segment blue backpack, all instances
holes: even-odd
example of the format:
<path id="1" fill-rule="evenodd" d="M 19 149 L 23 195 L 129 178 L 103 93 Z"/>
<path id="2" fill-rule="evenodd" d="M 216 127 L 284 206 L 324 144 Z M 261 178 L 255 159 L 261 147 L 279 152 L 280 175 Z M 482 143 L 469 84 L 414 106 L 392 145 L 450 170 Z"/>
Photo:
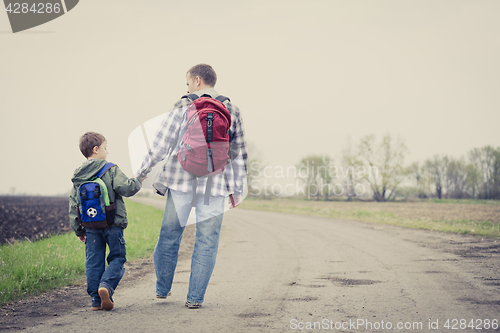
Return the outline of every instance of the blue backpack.
<path id="1" fill-rule="evenodd" d="M 107 163 L 97 174 L 88 181 L 81 184 L 78 189 L 77 196 L 77 213 L 80 225 L 87 228 L 102 229 L 112 225 L 114 223 L 115 211 L 115 204 L 110 202 L 107 188 L 101 177 L 112 167 L 116 165 L 112 163 Z"/>

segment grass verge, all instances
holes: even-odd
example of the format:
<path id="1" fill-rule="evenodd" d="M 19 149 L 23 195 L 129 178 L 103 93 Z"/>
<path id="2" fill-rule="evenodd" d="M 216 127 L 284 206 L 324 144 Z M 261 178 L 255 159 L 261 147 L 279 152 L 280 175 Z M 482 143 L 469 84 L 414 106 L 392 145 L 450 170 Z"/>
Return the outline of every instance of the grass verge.
<path id="1" fill-rule="evenodd" d="M 270 200 L 250 200 L 245 200 L 239 207 L 246 209 L 305 215 L 361 221 L 394 225 L 406 227 L 464 234 L 472 234 L 487 237 L 500 238 L 500 223 L 485 221 L 451 219 L 435 220 L 419 217 L 417 212 L 413 218 L 403 217 L 395 213 L 388 210 L 368 210 L 357 208 L 351 209 L 350 205 L 355 203 L 345 202 L 345 209 L 341 209 L 329 207 L 328 202 L 319 205 L 314 201 L 278 199 Z M 435 203 L 427 203 L 426 204 L 432 205 Z"/>
<path id="2" fill-rule="evenodd" d="M 477 204 L 486 205 L 500 205 L 500 200 L 483 200 L 463 199 L 428 199 L 426 200 L 422 200 L 422 202 L 442 203 L 447 204 L 464 204 L 479 205 Z"/>
<path id="3" fill-rule="evenodd" d="M 45 291 L 67 285 L 80 284 L 85 274 L 85 247 L 72 232 L 56 235 L 34 242 L 27 240 L 8 245 L 0 245 L 0 306 L 30 296 L 36 295 Z M 127 249 L 127 260 L 129 261 L 150 255 L 154 249 L 158 237 L 163 211 L 128 200 L 126 200 L 129 224 L 124 233 Z"/>

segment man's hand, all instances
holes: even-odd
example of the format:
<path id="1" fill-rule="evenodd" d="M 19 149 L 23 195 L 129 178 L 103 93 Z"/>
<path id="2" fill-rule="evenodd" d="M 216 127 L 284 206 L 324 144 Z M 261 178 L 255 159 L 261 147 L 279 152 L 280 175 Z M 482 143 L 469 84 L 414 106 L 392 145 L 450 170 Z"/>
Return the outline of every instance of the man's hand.
<path id="1" fill-rule="evenodd" d="M 229 197 L 230 201 L 230 209 L 232 209 L 238 206 L 242 201 L 242 197 L 240 196 L 232 195 L 232 193 Z"/>
<path id="2" fill-rule="evenodd" d="M 82 235 L 84 236 L 78 236 L 78 237 L 80 241 L 80 242 L 84 243 L 86 239 L 86 235 Z"/>

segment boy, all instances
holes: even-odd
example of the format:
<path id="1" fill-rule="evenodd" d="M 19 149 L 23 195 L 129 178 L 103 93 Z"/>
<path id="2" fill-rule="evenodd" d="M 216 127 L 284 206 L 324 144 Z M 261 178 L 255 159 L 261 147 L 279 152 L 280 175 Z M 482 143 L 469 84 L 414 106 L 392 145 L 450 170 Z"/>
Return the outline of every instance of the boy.
<path id="1" fill-rule="evenodd" d="M 74 173 L 72 180 L 73 186 L 70 196 L 69 216 L 71 226 L 80 240 L 86 244 L 86 262 L 87 292 L 92 298 L 91 310 L 111 310 L 114 305 L 112 296 L 125 271 L 126 254 L 125 241 L 123 237 L 123 231 L 127 226 L 126 208 L 122 196 L 129 197 L 137 193 L 143 185 L 139 179 L 129 178 L 115 165 L 104 173 L 101 178 L 107 188 L 110 202 L 114 202 L 116 211 L 114 219 L 114 223 L 101 229 L 90 227 L 86 228 L 80 225 L 77 209 L 79 196 L 78 191 L 79 187 L 83 182 L 88 181 L 100 171 L 107 163 L 106 159 L 107 153 L 107 142 L 103 135 L 93 132 L 87 132 L 80 139 L 79 147 L 82 153 L 87 159 Z M 107 258 L 108 266 L 105 270 L 105 263 L 106 243 L 109 248 L 109 254 Z"/>

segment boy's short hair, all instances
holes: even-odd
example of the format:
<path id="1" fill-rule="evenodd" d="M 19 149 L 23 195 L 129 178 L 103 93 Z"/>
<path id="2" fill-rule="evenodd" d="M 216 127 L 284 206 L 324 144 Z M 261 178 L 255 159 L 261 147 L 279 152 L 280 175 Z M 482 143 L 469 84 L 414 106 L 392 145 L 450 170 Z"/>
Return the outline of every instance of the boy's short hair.
<path id="1" fill-rule="evenodd" d="M 103 142 L 106 141 L 105 137 L 101 134 L 94 132 L 86 132 L 88 133 L 83 134 L 81 138 L 80 137 L 79 146 L 80 150 L 85 157 L 88 158 L 93 155 L 93 149 L 95 146 L 100 147 Z"/>
<path id="2" fill-rule="evenodd" d="M 202 81 L 207 85 L 213 87 L 215 86 L 217 80 L 217 76 L 214 70 L 210 65 L 206 64 L 199 64 L 194 66 L 187 72 L 193 79 L 197 76 L 204 80 Z"/>

